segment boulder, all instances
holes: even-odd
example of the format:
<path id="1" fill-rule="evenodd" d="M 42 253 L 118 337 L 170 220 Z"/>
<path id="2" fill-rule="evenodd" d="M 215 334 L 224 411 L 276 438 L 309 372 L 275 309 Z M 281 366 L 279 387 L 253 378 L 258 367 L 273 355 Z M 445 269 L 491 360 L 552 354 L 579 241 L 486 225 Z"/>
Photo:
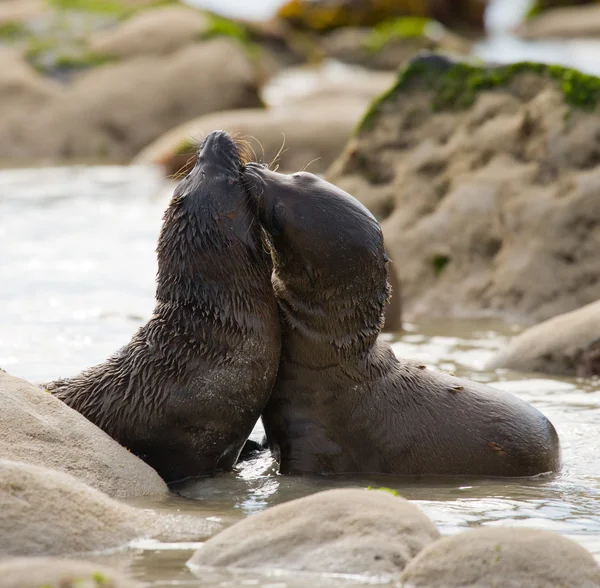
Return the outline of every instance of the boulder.
<path id="1" fill-rule="evenodd" d="M 530 588 L 597 588 L 600 584 L 600 568 L 590 553 L 576 543 L 553 532 L 519 528 L 481 528 L 442 539 L 428 546 L 414 559 L 410 562 L 400 577 L 401 586 L 420 588 L 486 588 L 494 586 L 506 588 L 518 588 L 526 586 Z"/>
<path id="2" fill-rule="evenodd" d="M 141 588 L 141 584 L 124 576 L 120 573 L 107 567 L 89 562 L 74 560 L 66 560 L 54 558 L 15 558 L 0 563 L 0 575 L 2 588 L 72 588 Z"/>
<path id="3" fill-rule="evenodd" d="M 164 56 L 174 52 L 199 39 L 200 35 L 206 31 L 209 25 L 209 20 L 206 15 L 197 10 L 179 5 L 168 5 L 163 7 L 140 12 L 123 22 L 120 26 L 95 33 L 90 40 L 90 48 L 94 53 L 122 58 L 129 58 L 142 55 Z"/>
<path id="4" fill-rule="evenodd" d="M 15 153 L 28 153 L 29 157 L 62 160 L 76 157 L 100 159 L 127 160 L 162 134 L 175 126 L 200 115 L 219 110 L 259 106 L 258 82 L 254 64 L 242 46 L 235 41 L 222 37 L 205 42 L 192 44 L 167 56 L 142 56 L 115 63 L 106 64 L 83 73 L 66 90 L 61 97 L 48 104 L 38 116 L 32 114 L 21 139 L 10 146 L 0 140 L 0 157 L 13 157 Z"/>
<path id="5" fill-rule="evenodd" d="M 134 508 L 118 502 L 99 491 L 62 472 L 21 462 L 0 459 L 0 559 L 13 556 L 53 556 L 95 551 L 120 547 L 137 538 L 155 538 L 168 541 L 195 541 L 205 538 L 214 532 L 218 525 L 204 519 L 180 515 L 167 515 Z"/>
<path id="6" fill-rule="evenodd" d="M 527 39 L 561 38 L 596 37 L 600 34 L 600 5 L 592 4 L 585 6 L 556 8 L 540 14 L 522 24 L 517 30 L 520 36 Z"/>
<path id="7" fill-rule="evenodd" d="M 393 2 L 383 2 L 379 0 L 289 0 L 278 10 L 278 17 L 297 27 L 319 32 L 323 32 L 342 27 L 353 26 L 373 26 L 383 21 L 403 16 L 431 17 L 449 26 L 481 31 L 484 24 L 485 0 L 438 0 L 430 2 L 416 2 L 412 0 L 397 0 Z"/>
<path id="8" fill-rule="evenodd" d="M 397 83 L 372 104 L 341 156 L 328 171 L 325 177 L 359 198 L 382 223 L 386 246 L 402 283 L 404 311 L 410 316 L 501 317 L 529 325 L 600 299 L 600 165 L 600 119 L 594 109 L 600 95 L 600 80 L 569 69 L 532 63 L 492 66 L 469 64 L 438 55 L 423 54 L 409 62 L 398 75 Z"/>
<path id="9" fill-rule="evenodd" d="M 276 506 L 240 521 L 207 541 L 188 563 L 192 570 L 210 566 L 264 570 L 273 569 L 328 573 L 387 575 L 399 573 L 412 558 L 427 545 L 438 538 L 439 534 L 433 523 L 416 507 L 402 498 L 383 491 L 371 491 L 360 489 L 336 489 L 322 492 Z"/>
<path id="10" fill-rule="evenodd" d="M 195 150 L 206 133 L 214 129 L 221 129 L 241 135 L 249 142 L 259 160 L 272 163 L 276 158 L 282 172 L 298 171 L 309 164 L 309 172 L 322 173 L 340 153 L 369 101 L 368 97 L 356 96 L 330 95 L 315 97 L 285 106 L 268 109 L 248 109 L 211 114 L 188 122 L 170 131 L 139 154 L 134 160 L 135 164 L 152 163 L 161 165 L 169 175 L 181 173 L 195 162 Z"/>
<path id="11" fill-rule="evenodd" d="M 516 337 L 490 361 L 489 369 L 506 368 L 527 372 L 540 372 L 557 375 L 586 377 L 600 375 L 600 300 L 576 310 L 554 317 L 528 329 Z"/>
<path id="12" fill-rule="evenodd" d="M 380 70 L 395 70 L 407 60 L 423 49 L 449 51 L 457 53 L 468 53 L 471 44 L 466 40 L 448 31 L 438 22 L 423 18 L 400 18 L 391 21 L 387 21 L 373 28 L 345 27 L 330 32 L 322 37 L 321 44 L 325 55 L 343 62 Z"/>
<path id="13" fill-rule="evenodd" d="M 124 448 L 80 414 L 53 396 L 25 381 L 0 372 L 0 458 L 25 462 L 58 470 L 68 473 L 95 488 L 117 498 L 125 498 L 143 495 L 166 494 L 167 486 L 152 468 Z"/>

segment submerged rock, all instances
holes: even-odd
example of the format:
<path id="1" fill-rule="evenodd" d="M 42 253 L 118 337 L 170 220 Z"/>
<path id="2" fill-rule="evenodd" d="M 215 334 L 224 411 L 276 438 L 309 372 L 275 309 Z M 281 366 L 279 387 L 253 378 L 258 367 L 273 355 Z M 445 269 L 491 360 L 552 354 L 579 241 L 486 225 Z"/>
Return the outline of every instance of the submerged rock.
<path id="1" fill-rule="evenodd" d="M 495 586 L 506 588 L 518 588 L 526 586 L 532 588 L 595 588 L 600 586 L 600 567 L 591 554 L 575 542 L 550 531 L 516 528 L 481 528 L 442 539 L 426 547 L 406 568 L 400 577 L 401 586 L 420 588 L 484 588 Z"/>
<path id="2" fill-rule="evenodd" d="M 152 468 L 124 448 L 80 414 L 50 394 L 23 380 L 0 373 L 0 458 L 25 462 L 62 471 L 71 475 L 115 498 L 125 498 L 143 495 L 163 494 L 167 492 L 166 484 Z"/>
<path id="3" fill-rule="evenodd" d="M 468 64 L 437 55 L 424 54 L 411 61 L 399 74 L 396 84 L 372 104 L 339 160 L 327 171 L 327 178 L 363 201 L 382 223 L 387 248 L 402 281 L 404 306 L 408 314 L 435 316 L 502 316 L 526 323 L 543 320 L 600 298 L 600 213 L 600 146 L 600 121 L 595 110 L 600 93 L 600 80 L 565 68 L 529 63 L 493 67 Z"/>
<path id="4" fill-rule="evenodd" d="M 489 369 L 506 368 L 528 372 L 540 372 L 557 375 L 588 377 L 593 376 L 600 376 L 600 300 L 574 311 L 554 317 L 530 328 L 514 338 L 489 364 Z"/>
<path id="5" fill-rule="evenodd" d="M 372 575 L 386 575 L 399 573 L 412 558 L 430 543 L 438 538 L 439 534 L 433 523 L 416 507 L 404 499 L 384 491 L 369 491 L 361 489 L 328 490 L 279 505 L 237 523 L 207 541 L 188 563 L 193 568 L 211 566 L 266 570 L 270 569 Z"/>
<path id="6" fill-rule="evenodd" d="M 2 588 L 141 588 L 142 584 L 124 576 L 120 573 L 104 566 L 85 561 L 50 558 L 16 558 L 0 563 L 0 574 Z"/>

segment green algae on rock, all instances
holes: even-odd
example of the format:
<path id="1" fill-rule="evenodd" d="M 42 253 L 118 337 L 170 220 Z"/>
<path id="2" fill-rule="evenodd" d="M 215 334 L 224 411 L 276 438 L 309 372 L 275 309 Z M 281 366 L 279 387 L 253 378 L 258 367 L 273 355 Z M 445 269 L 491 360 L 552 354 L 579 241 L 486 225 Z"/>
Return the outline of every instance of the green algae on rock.
<path id="1" fill-rule="evenodd" d="M 429 53 L 422 53 L 406 64 L 399 74 L 396 83 L 386 92 L 374 101 L 358 126 L 358 132 L 370 128 L 383 105 L 392 100 L 402 91 L 417 87 L 434 92 L 431 104 L 433 110 L 467 109 L 474 104 L 478 92 L 506 86 L 519 74 L 531 73 L 551 79 L 557 82 L 565 98 L 565 102 L 572 106 L 591 110 L 596 107 L 600 94 L 600 78 L 585 74 L 573 69 L 560 66 L 531 62 L 522 62 L 506 65 L 489 65 L 472 63 L 462 60 L 457 60 L 441 54 Z"/>

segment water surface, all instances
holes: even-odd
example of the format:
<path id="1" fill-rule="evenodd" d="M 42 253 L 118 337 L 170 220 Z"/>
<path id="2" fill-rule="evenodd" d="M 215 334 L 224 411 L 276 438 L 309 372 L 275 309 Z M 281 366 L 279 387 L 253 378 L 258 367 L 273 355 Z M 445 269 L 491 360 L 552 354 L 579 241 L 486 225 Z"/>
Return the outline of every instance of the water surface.
<path id="1" fill-rule="evenodd" d="M 101 361 L 125 343 L 152 312 L 156 267 L 155 244 L 170 188 L 153 170 L 140 167 L 71 168 L 0 171 L 0 366 L 15 375 L 39 382 L 60 376 L 68 376 Z M 135 501 L 138 506 L 172 512 L 176 511 L 215 517 L 228 524 L 282 502 L 327 488 L 351 486 L 388 486 L 417 503 L 446 535 L 471 527 L 513 525 L 555 530 L 580 542 L 600 560 L 600 458 L 598 454 L 598 432 L 600 428 L 600 385 L 597 380 L 554 378 L 483 369 L 487 360 L 518 329 L 496 322 L 434 321 L 408 325 L 405 333 L 391 339 L 397 355 L 422 360 L 430 366 L 498 386 L 515 394 L 542 410 L 554 422 L 563 443 L 564 467 L 559 475 L 517 480 L 486 480 L 466 478 L 401 479 L 387 476 L 347 477 L 279 477 L 270 456 L 264 455 L 242 465 L 235 473 L 201 481 L 181 490 L 187 499 L 175 496 L 155 502 L 147 499 Z M 357 584 L 357 580 L 327 578 L 319 581 L 296 576 L 265 578 L 251 574 L 205 573 L 197 580 L 184 565 L 197 545 L 139 542 L 122 552 L 95 557 L 101 561 L 124 568 L 135 576 L 153 582 L 155 586 L 266 586 L 278 588 L 308 585 Z M 258 426 L 253 436 L 261 437 Z"/>

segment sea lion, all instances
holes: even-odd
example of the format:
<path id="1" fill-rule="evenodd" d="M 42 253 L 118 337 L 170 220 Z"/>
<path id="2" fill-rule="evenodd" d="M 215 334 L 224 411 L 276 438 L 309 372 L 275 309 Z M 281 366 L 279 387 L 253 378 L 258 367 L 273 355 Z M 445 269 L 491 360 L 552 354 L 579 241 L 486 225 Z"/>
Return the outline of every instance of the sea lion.
<path id="1" fill-rule="evenodd" d="M 241 180 L 243 153 L 239 145 L 225 132 L 215 131 L 207 136 L 200 149 L 196 165 L 178 186 L 166 211 L 157 246 L 158 264 L 156 306 L 148 323 L 139 329 L 130 342 L 105 362 L 69 379 L 61 379 L 46 385 L 49 391 L 81 413 L 154 468 L 168 483 L 231 468 L 265 405 L 274 383 L 280 354 L 280 331 L 277 305 L 271 285 L 271 269 L 253 203 L 244 190 Z"/>
<path id="2" fill-rule="evenodd" d="M 262 416 L 268 442 L 279 456 L 281 473 L 383 473 L 401 475 L 449 475 L 526 476 L 557 470 L 560 465 L 560 448 L 557 433 L 547 418 L 524 401 L 491 387 L 426 369 L 417 362 L 397 359 L 389 345 L 378 340 L 389 287 L 383 236 L 378 222 L 363 205 L 343 190 L 307 172 L 282 175 L 258 164 L 248 164 L 244 173 L 245 182 L 256 199 L 260 221 L 268 233 L 274 268 L 273 282 L 282 320 L 282 354 L 275 386 Z"/>

